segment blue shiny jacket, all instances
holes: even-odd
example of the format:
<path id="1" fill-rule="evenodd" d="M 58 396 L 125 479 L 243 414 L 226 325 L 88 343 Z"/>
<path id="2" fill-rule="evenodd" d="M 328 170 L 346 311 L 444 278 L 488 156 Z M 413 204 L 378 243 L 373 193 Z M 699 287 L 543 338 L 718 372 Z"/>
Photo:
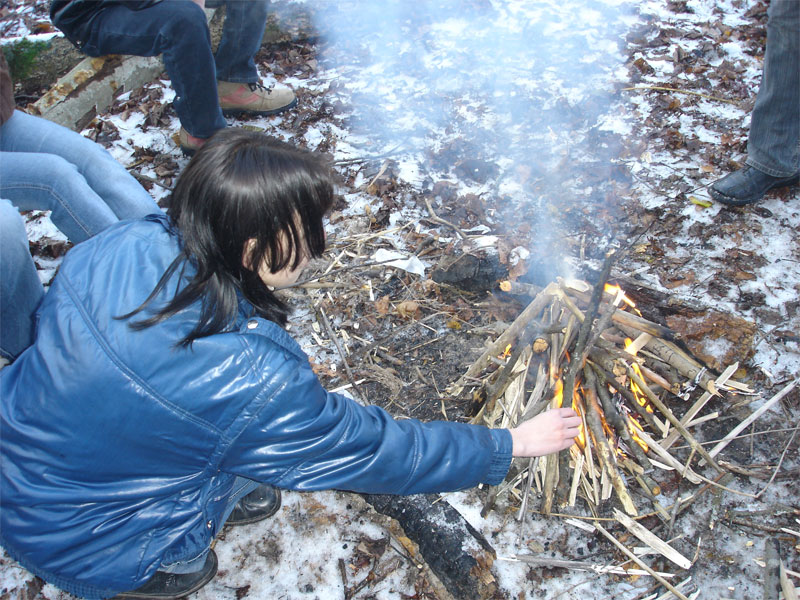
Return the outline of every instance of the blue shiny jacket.
<path id="1" fill-rule="evenodd" d="M 179 238 L 165 216 L 121 223 L 70 250 L 42 305 L 35 344 L 0 373 L 0 541 L 10 555 L 35 574 L 76 595 L 97 598 L 136 588 L 148 580 L 162 563 L 189 558 L 178 554 L 207 547 L 222 525 L 220 519 L 236 475 L 295 490 L 336 489 L 402 494 L 451 490 L 501 482 L 510 464 L 511 440 L 508 431 L 444 422 L 396 421 L 379 407 L 365 407 L 322 388 L 298 344 L 277 324 L 249 316 L 244 301 L 238 323 L 228 332 L 200 339 L 187 349 L 174 347 L 194 326 L 200 310 L 195 306 L 159 324 L 140 331 L 132 331 L 127 320 L 114 319 L 141 304 L 178 253 Z M 163 303 L 184 281 L 176 276 L 155 304 Z"/>

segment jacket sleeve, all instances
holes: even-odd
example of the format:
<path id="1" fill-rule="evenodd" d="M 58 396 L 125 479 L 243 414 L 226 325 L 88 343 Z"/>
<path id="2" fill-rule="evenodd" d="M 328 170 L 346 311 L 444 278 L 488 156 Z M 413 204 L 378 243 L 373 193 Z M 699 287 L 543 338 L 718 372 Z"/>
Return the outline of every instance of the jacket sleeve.
<path id="1" fill-rule="evenodd" d="M 285 488 L 301 490 L 340 489 L 362 492 L 404 494 L 450 491 L 472 487 L 480 483 L 499 484 L 505 476 L 511 461 L 511 437 L 508 430 L 448 422 L 421 423 L 417 420 L 397 420 L 376 406 L 364 407 L 341 395 L 328 392 L 323 388 L 306 360 L 277 351 L 270 361 L 271 376 L 253 403 L 247 424 L 232 442 L 222 461 L 222 470 Z M 276 359 L 281 363 L 277 370 L 274 366 Z"/>

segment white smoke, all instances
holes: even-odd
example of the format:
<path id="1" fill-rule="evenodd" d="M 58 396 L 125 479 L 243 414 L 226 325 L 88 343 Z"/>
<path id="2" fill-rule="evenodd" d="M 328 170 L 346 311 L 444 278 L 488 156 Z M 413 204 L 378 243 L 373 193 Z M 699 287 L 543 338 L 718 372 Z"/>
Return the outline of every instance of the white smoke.
<path id="1" fill-rule="evenodd" d="M 616 79 L 624 62 L 624 34 L 630 25 L 633 6 L 624 0 L 425 0 L 331 1 L 313 3 L 316 27 L 325 38 L 319 64 L 338 73 L 337 84 L 347 95 L 350 112 L 344 122 L 351 136 L 362 144 L 356 152 L 377 154 L 394 149 L 402 160 L 414 162 L 424 181 L 413 182 L 424 187 L 445 179 L 456 183 L 461 193 L 491 194 L 541 206 L 540 216 L 546 219 L 554 187 L 571 184 L 564 168 L 577 154 L 586 153 L 594 162 L 605 161 L 602 129 L 608 129 Z M 543 235 L 553 229 L 545 223 L 537 223 L 542 244 L 554 244 Z"/>

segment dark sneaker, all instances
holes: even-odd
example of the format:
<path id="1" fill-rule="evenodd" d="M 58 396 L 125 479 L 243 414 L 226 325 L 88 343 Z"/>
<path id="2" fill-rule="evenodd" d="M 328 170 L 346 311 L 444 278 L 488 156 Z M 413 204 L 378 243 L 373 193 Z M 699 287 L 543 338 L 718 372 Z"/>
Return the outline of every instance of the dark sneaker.
<path id="1" fill-rule="evenodd" d="M 782 178 L 771 176 L 751 166 L 746 166 L 715 182 L 709 189 L 711 197 L 716 201 L 726 205 L 739 206 L 751 204 L 760 200 L 766 192 L 774 188 L 783 187 L 797 183 L 800 178 L 798 174 L 791 177 Z"/>
<path id="2" fill-rule="evenodd" d="M 297 102 L 295 95 L 287 86 L 276 86 L 269 88 L 257 83 L 238 83 L 218 81 L 218 91 L 220 106 L 224 115 L 228 116 L 244 114 L 267 115 L 275 114 L 295 106 Z"/>
<path id="3" fill-rule="evenodd" d="M 272 486 L 266 485 L 261 485 L 238 501 L 225 524 L 234 525 L 243 525 L 257 522 L 267 518 L 275 514 L 280 507 L 281 503 L 281 497 L 280 490 Z"/>
<path id="4" fill-rule="evenodd" d="M 192 573 L 178 574 L 156 571 L 155 575 L 146 583 L 135 590 L 118 594 L 114 599 L 137 600 L 173 600 L 184 597 L 197 591 L 211 581 L 216 574 L 218 565 L 217 558 L 213 550 L 209 550 L 203 568 L 199 571 Z"/>

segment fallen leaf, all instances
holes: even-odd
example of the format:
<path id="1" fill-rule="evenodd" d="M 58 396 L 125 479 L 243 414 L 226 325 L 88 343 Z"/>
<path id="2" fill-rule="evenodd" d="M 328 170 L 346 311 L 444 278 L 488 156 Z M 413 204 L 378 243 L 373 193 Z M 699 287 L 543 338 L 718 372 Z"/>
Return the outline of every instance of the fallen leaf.
<path id="1" fill-rule="evenodd" d="M 407 318 L 418 318 L 420 314 L 420 310 L 419 305 L 417 302 L 409 300 L 410 301 L 404 301 L 400 303 L 396 306 L 397 313 L 402 317 Z"/>
<path id="2" fill-rule="evenodd" d="M 374 302 L 374 306 L 379 315 L 384 315 L 388 314 L 390 308 L 389 297 L 388 295 L 379 298 Z"/>
<path id="3" fill-rule="evenodd" d="M 708 208 L 714 204 L 710 200 L 706 200 L 700 199 L 694 196 L 690 196 L 689 201 L 699 207 Z"/>

